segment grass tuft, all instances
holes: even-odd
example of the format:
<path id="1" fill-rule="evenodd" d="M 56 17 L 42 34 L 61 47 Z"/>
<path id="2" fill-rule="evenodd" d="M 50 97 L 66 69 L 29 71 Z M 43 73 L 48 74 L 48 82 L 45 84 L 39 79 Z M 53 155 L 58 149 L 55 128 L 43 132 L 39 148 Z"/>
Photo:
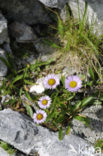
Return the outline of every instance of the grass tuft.
<path id="1" fill-rule="evenodd" d="M 66 60 L 65 57 L 67 58 L 71 57 L 71 60 L 73 60 L 73 58 L 78 57 L 80 61 L 79 62 L 80 68 L 84 67 L 84 68 L 88 75 L 88 72 L 89 68 L 93 68 L 99 77 L 100 81 L 103 81 L 103 76 L 101 62 L 100 64 L 101 50 L 100 45 L 102 42 L 102 35 L 99 37 L 98 38 L 94 32 L 93 34 L 93 31 L 92 26 L 88 25 L 87 22 L 87 11 L 88 5 L 86 1 L 85 4 L 85 8 L 82 17 L 80 17 L 80 13 L 79 2 L 78 3 L 78 7 L 79 21 L 78 19 L 74 19 L 70 14 L 68 4 L 66 7 L 67 13 L 67 17 L 65 21 L 62 21 L 62 20 L 57 12 L 54 12 L 56 15 L 58 19 L 57 26 L 51 26 L 56 30 L 56 34 L 54 36 L 58 42 L 59 43 L 56 43 L 52 41 L 48 42 L 51 46 L 55 45 L 55 49 L 56 47 L 58 50 L 58 52 L 62 53 L 62 61 L 64 56 L 64 60 Z M 77 63 L 72 61 L 70 66 L 74 66 L 74 63 Z"/>

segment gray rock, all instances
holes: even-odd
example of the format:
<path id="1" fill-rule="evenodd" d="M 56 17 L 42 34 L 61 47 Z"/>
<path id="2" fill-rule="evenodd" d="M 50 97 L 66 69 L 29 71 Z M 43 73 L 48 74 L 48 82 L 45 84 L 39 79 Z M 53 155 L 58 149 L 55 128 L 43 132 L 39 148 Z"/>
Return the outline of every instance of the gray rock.
<path id="1" fill-rule="evenodd" d="M 9 43 L 8 44 L 7 42 L 3 44 L 3 48 L 4 50 L 12 55 L 12 51 Z"/>
<path id="2" fill-rule="evenodd" d="M 3 44 L 5 42 L 9 42 L 8 34 L 7 25 L 7 21 L 4 16 L 0 13 L 0 44 Z"/>
<path id="3" fill-rule="evenodd" d="M 7 72 L 7 67 L 4 63 L 4 62 L 0 60 L 0 77 L 2 77 L 6 76 Z M 4 50 L 0 49 L 0 57 L 2 57 L 6 59 L 5 52 Z"/>
<path id="4" fill-rule="evenodd" d="M 58 134 L 50 131 L 47 129 L 40 126 L 36 127 L 35 125 L 30 119 L 23 115 L 13 111 L 9 109 L 5 109 L 7 110 L 0 111 L 0 139 L 4 141 L 5 141 L 26 154 L 30 154 L 35 155 L 33 154 L 37 153 L 41 156 L 65 156 L 69 155 L 70 156 L 97 156 L 94 154 L 95 150 L 92 145 L 87 143 L 87 142 L 80 138 L 76 136 L 69 134 L 69 135 L 64 137 L 62 141 L 59 141 L 58 136 Z"/>
<path id="5" fill-rule="evenodd" d="M 53 133 L 42 127 L 39 127 L 39 138 L 38 136 L 36 143 L 37 141 L 35 149 L 37 150 L 40 156 L 45 156 L 43 155 L 49 156 L 53 156 L 51 155 L 56 156 L 95 156 L 94 152 L 95 150 L 92 146 L 80 138 L 76 136 L 70 134 L 70 135 L 64 137 L 62 141 L 61 142 L 58 138 L 58 134 L 57 133 Z"/>
<path id="6" fill-rule="evenodd" d="M 49 0 L 38 0 L 41 2 L 45 5 L 49 7 L 56 8 L 58 7 L 58 0 L 51 0 L 53 1 Z"/>
<path id="7" fill-rule="evenodd" d="M 48 44 L 44 43 L 43 44 L 43 40 L 45 40 L 45 38 L 43 38 L 41 39 L 36 42 L 35 43 L 34 45 L 36 49 L 39 54 L 39 56 L 42 61 L 46 61 L 50 59 L 51 58 L 51 54 L 52 56 L 54 52 L 55 54 L 55 49 L 51 48 Z M 46 40 L 48 40 L 47 38 Z"/>
<path id="8" fill-rule="evenodd" d="M 86 0 L 88 4 L 86 19 L 87 23 L 89 23 L 92 27 L 94 32 L 98 34 L 96 35 L 101 35 L 103 32 L 103 15 L 102 17 L 103 13 L 103 1 L 101 0 Z M 69 5 L 72 11 L 73 15 L 75 18 L 79 18 L 79 13 L 80 11 L 80 17 L 82 20 L 83 16 L 85 7 L 85 0 L 79 0 L 79 11 L 78 10 L 78 5 L 76 0 L 69 0 Z"/>
<path id="9" fill-rule="evenodd" d="M 5 12 L 5 16 L 8 20 L 12 21 L 16 21 L 32 25 L 38 23 L 47 23 L 51 22 L 51 18 L 48 16 L 48 12 L 42 4 L 37 0 L 10 0 L 6 1 L 8 0 L 0 0 L 0 6 L 1 10 Z"/>
<path id="10" fill-rule="evenodd" d="M 5 110 L 0 112 L 0 139 L 12 145 L 16 148 L 20 150 L 25 153 L 29 154 L 34 147 L 35 145 L 34 146 L 35 141 L 35 137 L 38 133 L 38 129 L 36 127 L 30 120 L 25 118 L 25 117 L 20 114 L 9 109 Z"/>
<path id="11" fill-rule="evenodd" d="M 85 126 L 82 122 L 79 121 L 74 119 L 72 123 L 73 125 L 72 130 L 73 128 L 73 134 L 74 134 L 78 135 L 82 137 L 86 140 L 92 143 L 95 143 L 97 140 L 102 138 L 103 134 L 103 109 L 102 105 L 95 105 L 93 106 L 92 106 L 86 109 L 82 112 L 83 115 L 88 117 L 90 119 L 90 123 L 89 127 Z"/>
<path id="12" fill-rule="evenodd" d="M 37 37 L 34 33 L 31 27 L 23 23 L 15 22 L 11 24 L 10 27 L 10 33 L 12 37 L 16 39 L 17 42 L 25 42 L 23 43 L 28 42 L 32 41 L 32 42 L 38 39 L 37 38 Z"/>
<path id="13" fill-rule="evenodd" d="M 69 1 L 67 0 L 51 0 L 53 1 L 49 0 L 38 0 L 41 2 L 46 6 L 53 8 L 61 8 L 59 9 L 63 8 L 63 7 L 66 3 L 67 2 Z"/>

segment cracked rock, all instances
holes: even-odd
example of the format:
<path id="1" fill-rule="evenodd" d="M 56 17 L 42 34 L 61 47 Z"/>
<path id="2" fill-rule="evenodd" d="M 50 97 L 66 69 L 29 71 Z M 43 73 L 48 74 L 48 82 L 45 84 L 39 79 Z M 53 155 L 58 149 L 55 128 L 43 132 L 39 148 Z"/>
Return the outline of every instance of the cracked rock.
<path id="1" fill-rule="evenodd" d="M 3 44 L 5 42 L 9 42 L 8 33 L 8 31 L 7 28 L 8 30 L 7 25 L 7 21 L 5 17 L 0 13 L 0 44 Z"/>
<path id="2" fill-rule="evenodd" d="M 38 156 L 68 156 L 66 155 L 73 156 L 96 156 L 95 154 L 95 150 L 92 145 L 88 143 L 84 140 L 74 135 L 70 134 L 68 136 L 64 136 L 63 140 L 61 142 L 58 138 L 58 133 L 56 133 L 52 132 L 45 128 L 40 126 L 37 127 L 31 119 L 24 115 L 17 112 L 13 111 L 9 109 L 4 109 L 6 110 L 0 111 L 0 139 L 8 143 L 13 146 L 20 151 L 28 155 L 30 154 L 33 155 L 37 153 L 40 155 Z"/>

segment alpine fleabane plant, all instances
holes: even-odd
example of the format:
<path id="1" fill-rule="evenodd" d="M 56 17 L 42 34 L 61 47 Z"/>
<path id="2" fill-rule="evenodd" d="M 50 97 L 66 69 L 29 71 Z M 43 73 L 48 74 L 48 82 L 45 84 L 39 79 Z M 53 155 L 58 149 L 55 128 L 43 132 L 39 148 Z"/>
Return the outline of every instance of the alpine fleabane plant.
<path id="1" fill-rule="evenodd" d="M 71 126 L 71 121 L 74 117 L 75 118 L 79 120 L 87 122 L 87 121 L 86 117 L 82 116 L 80 116 L 80 111 L 90 103 L 93 99 L 93 97 L 87 96 L 89 97 L 85 97 L 85 95 L 82 91 L 80 94 L 82 95 L 81 99 L 78 98 L 79 93 L 77 93 L 85 83 L 76 75 L 72 75 L 67 77 L 63 76 L 60 77 L 62 78 L 58 78 L 58 75 L 54 74 L 48 74 L 44 79 L 43 77 L 42 82 L 43 84 L 45 89 L 43 93 L 39 94 L 36 94 L 36 101 L 33 102 L 35 102 L 37 107 L 37 111 L 33 114 L 33 118 L 34 122 L 38 124 L 42 124 L 42 125 L 50 128 L 54 130 L 59 131 L 59 139 L 61 139 L 62 129 L 66 126 L 68 126 L 66 133 L 66 134 L 69 133 L 69 130 Z"/>
<path id="2" fill-rule="evenodd" d="M 47 75 L 44 79 L 44 83 L 43 81 L 44 84 L 44 87 L 47 89 L 54 89 L 60 84 L 59 77 L 58 79 L 57 75 L 53 74 L 51 74 Z"/>
<path id="3" fill-rule="evenodd" d="M 37 110 L 36 113 L 33 114 L 33 119 L 35 123 L 40 124 L 46 121 L 46 119 L 47 115 L 45 111 L 41 110 Z"/>
<path id="4" fill-rule="evenodd" d="M 49 108 L 51 104 L 51 98 L 48 96 L 43 96 L 39 99 L 38 103 L 39 107 L 43 109 Z"/>
<path id="5" fill-rule="evenodd" d="M 69 77 L 65 79 L 65 87 L 68 91 L 73 92 L 77 92 L 82 86 L 82 82 L 78 76 L 69 76 Z"/>

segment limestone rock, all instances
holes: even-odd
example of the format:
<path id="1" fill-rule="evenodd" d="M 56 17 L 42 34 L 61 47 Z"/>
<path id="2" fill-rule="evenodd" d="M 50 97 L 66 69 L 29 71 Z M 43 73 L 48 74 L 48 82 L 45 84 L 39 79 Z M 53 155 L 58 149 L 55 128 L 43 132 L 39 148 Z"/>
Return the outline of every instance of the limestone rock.
<path id="1" fill-rule="evenodd" d="M 102 17 L 103 13 L 103 1 L 101 0 L 86 0 L 87 4 L 88 2 L 87 13 L 86 18 L 87 24 L 88 22 L 90 26 L 91 25 L 93 29 L 93 31 L 97 33 L 97 35 L 101 35 L 103 32 L 103 15 Z M 69 2 L 68 3 L 72 11 L 73 15 L 75 18 L 79 18 L 79 13 L 80 11 L 80 17 L 82 20 L 83 16 L 85 7 L 85 0 L 79 0 L 79 11 L 78 10 L 78 4 L 76 0 L 69 0 Z"/>
<path id="2" fill-rule="evenodd" d="M 25 117 L 20 114 L 16 112 L 14 112 L 9 109 L 5 110 L 0 112 L 0 139 L 12 145 L 16 148 L 20 150 L 25 153 L 29 154 L 34 147 L 35 146 L 34 142 L 35 144 L 35 136 L 37 135 L 38 131 L 36 127 L 30 120 L 25 118 Z"/>
<path id="3" fill-rule="evenodd" d="M 53 133 L 42 127 L 39 127 L 39 137 L 37 139 L 36 149 L 38 152 L 40 156 L 45 156 L 43 155 L 49 156 L 53 156 L 51 155 L 56 156 L 96 156 L 95 153 L 95 149 L 89 144 L 82 139 L 74 135 L 69 134 L 69 135 L 64 137 L 62 141 L 61 142 L 58 138 L 58 134 L 57 133 Z"/>
<path id="4" fill-rule="evenodd" d="M 96 156 L 95 154 L 95 150 L 92 145 L 88 143 L 84 140 L 74 135 L 70 134 L 69 135 L 64 137 L 62 141 L 61 142 L 58 138 L 58 134 L 50 131 L 47 129 L 40 126 L 37 127 L 30 119 L 22 114 L 20 114 L 17 112 L 13 111 L 9 109 L 4 109 L 6 110 L 0 111 L 0 139 L 12 145 L 19 150 L 26 154 L 30 154 L 35 155 L 33 154 L 37 153 L 41 156 L 65 156 L 69 155 L 70 156 Z"/>
<path id="5" fill-rule="evenodd" d="M 78 135 L 82 137 L 86 140 L 92 143 L 95 143 L 97 140 L 102 138 L 103 134 L 103 110 L 102 105 L 96 105 L 89 107 L 82 112 L 83 115 L 88 117 L 90 119 L 90 123 L 89 127 L 85 126 L 82 122 L 79 121 L 74 119 L 72 123 L 73 125 L 72 130 L 73 128 L 73 134 L 74 134 Z"/>
<path id="6" fill-rule="evenodd" d="M 10 27 L 10 33 L 13 38 L 16 39 L 17 42 L 25 42 L 23 43 L 27 42 L 31 42 L 30 41 L 32 42 L 36 40 L 37 38 L 37 37 L 34 33 L 31 27 L 23 23 L 15 22 L 11 24 Z"/>
<path id="7" fill-rule="evenodd" d="M 8 33 L 8 31 L 7 28 L 8 30 L 7 25 L 7 21 L 4 16 L 0 13 L 0 44 L 3 44 L 5 42 L 9 42 Z"/>
<path id="8" fill-rule="evenodd" d="M 7 72 L 7 67 L 4 63 L 4 62 L 0 60 L 0 77 L 2 77 L 6 76 Z M 5 52 L 4 50 L 0 49 L 0 57 L 2 57 L 6 59 Z"/>
<path id="9" fill-rule="evenodd" d="M 30 1 L 26 0 L 0 0 L 0 6 L 1 10 L 5 12 L 5 16 L 8 20 L 13 21 L 23 22 L 27 24 L 32 25 L 38 23 L 47 23 L 51 22 L 51 18 L 48 16 L 48 12 L 42 4 L 37 0 L 28 0 Z"/>
<path id="10" fill-rule="evenodd" d="M 38 0 L 41 2 L 46 6 L 53 8 L 61 8 L 65 5 L 68 0 L 51 0 L 53 1 L 49 0 Z"/>

